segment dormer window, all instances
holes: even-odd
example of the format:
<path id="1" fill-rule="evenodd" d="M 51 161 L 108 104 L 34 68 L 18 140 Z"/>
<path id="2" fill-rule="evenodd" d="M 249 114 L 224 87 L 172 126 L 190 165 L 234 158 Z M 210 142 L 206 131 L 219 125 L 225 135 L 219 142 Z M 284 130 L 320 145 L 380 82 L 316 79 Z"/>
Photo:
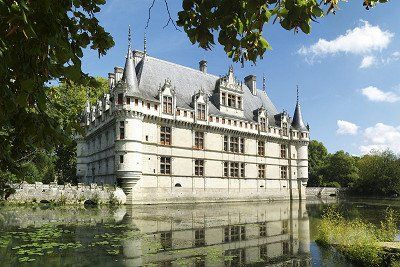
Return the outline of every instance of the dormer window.
<path id="1" fill-rule="evenodd" d="M 206 118 L 206 105 L 204 104 L 198 103 L 197 106 L 197 119 L 201 120 L 205 120 Z"/>
<path id="2" fill-rule="evenodd" d="M 286 122 L 282 123 L 282 125 L 283 135 L 286 136 L 288 135 L 288 124 Z"/>
<path id="3" fill-rule="evenodd" d="M 265 126 L 267 126 L 266 122 L 266 118 L 260 118 L 260 130 L 262 131 L 266 131 L 267 127 Z"/>
<path id="4" fill-rule="evenodd" d="M 167 114 L 172 114 L 172 97 L 168 96 L 163 96 L 163 112 Z"/>
<path id="5" fill-rule="evenodd" d="M 118 93 L 117 103 L 120 105 L 124 104 L 123 103 L 123 95 L 121 92 L 119 95 Z"/>
<path id="6" fill-rule="evenodd" d="M 239 97 L 237 99 L 237 107 L 240 109 L 242 109 L 242 99 L 243 98 Z"/>
<path id="7" fill-rule="evenodd" d="M 221 95 L 221 104 L 224 106 L 226 106 L 226 93 L 222 92 Z"/>
<path id="8" fill-rule="evenodd" d="M 235 95 L 229 94 L 228 95 L 228 106 L 231 107 L 235 108 L 236 101 L 235 97 L 236 99 Z"/>

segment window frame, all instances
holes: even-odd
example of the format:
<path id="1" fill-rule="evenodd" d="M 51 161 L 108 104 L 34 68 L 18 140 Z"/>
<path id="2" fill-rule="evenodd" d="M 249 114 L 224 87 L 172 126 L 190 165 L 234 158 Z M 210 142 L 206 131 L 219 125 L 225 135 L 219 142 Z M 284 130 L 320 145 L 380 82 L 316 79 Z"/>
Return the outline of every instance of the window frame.
<path id="1" fill-rule="evenodd" d="M 172 104 L 173 106 L 172 102 L 173 104 L 172 96 L 163 96 L 163 113 L 168 114 L 173 114 L 173 109 Z"/>
<path id="2" fill-rule="evenodd" d="M 161 156 L 160 159 L 160 169 L 159 173 L 165 175 L 170 175 L 172 172 L 172 162 L 171 157 L 167 156 Z"/>
<path id="3" fill-rule="evenodd" d="M 265 179 L 266 177 L 266 164 L 258 164 L 258 178 L 261 179 Z"/>
<path id="4" fill-rule="evenodd" d="M 280 166 L 280 178 L 283 179 L 287 179 L 288 176 L 286 175 L 288 174 L 287 169 L 288 169 L 287 166 Z"/>
<path id="5" fill-rule="evenodd" d="M 206 120 L 206 104 L 201 103 L 197 103 L 197 119 L 200 120 Z"/>
<path id="6" fill-rule="evenodd" d="M 199 131 L 195 131 L 195 146 L 194 146 L 195 148 L 200 150 L 204 150 L 204 143 L 205 145 L 204 138 L 204 132 Z"/>
<path id="7" fill-rule="evenodd" d="M 164 126 L 160 126 L 160 144 L 166 146 L 170 146 L 172 143 L 172 127 L 163 125 Z"/>
<path id="8" fill-rule="evenodd" d="M 265 141 L 261 140 L 258 140 L 257 143 L 258 150 L 257 151 L 257 155 L 260 156 L 265 156 Z"/>
<path id="9" fill-rule="evenodd" d="M 195 176 L 204 176 L 204 159 L 195 159 L 195 168 L 194 172 Z"/>

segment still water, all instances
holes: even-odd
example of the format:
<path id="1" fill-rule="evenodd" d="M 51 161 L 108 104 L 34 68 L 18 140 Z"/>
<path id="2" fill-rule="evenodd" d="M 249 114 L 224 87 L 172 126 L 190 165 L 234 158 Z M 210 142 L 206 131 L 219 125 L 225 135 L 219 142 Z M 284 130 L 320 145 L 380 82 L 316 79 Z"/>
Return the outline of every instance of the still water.
<path id="1" fill-rule="evenodd" d="M 325 203 L 321 201 L 305 202 L 239 203 L 184 205 L 127 206 L 116 208 L 53 207 L 44 205 L 34 206 L 0 206 L 0 266 L 353 266 L 339 254 L 333 251 L 320 248 L 314 241 L 319 220 L 324 209 L 331 205 L 337 206 L 349 218 L 361 218 L 376 224 L 383 218 L 385 209 L 390 206 L 400 213 L 400 202 L 346 201 Z"/>

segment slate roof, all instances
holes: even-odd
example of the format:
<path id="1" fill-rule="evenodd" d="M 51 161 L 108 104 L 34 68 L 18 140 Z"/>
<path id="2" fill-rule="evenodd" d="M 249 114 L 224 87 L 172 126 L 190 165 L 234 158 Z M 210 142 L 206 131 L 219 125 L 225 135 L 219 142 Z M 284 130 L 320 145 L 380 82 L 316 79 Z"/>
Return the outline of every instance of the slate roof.
<path id="1" fill-rule="evenodd" d="M 135 56 L 140 58 L 136 68 L 139 85 L 139 90 L 142 97 L 153 100 L 158 97 L 158 90 L 160 85 L 162 86 L 167 78 L 171 80 L 172 87 L 175 89 L 177 100 L 177 107 L 188 109 L 194 109 L 190 106 L 192 101 L 192 96 L 202 88 L 211 97 L 216 89 L 217 83 L 220 77 L 194 69 L 148 56 L 143 56 L 143 52 L 135 51 Z M 266 109 L 271 125 L 275 123 L 274 115 L 278 114 L 277 109 L 264 91 L 258 90 L 257 94 L 253 95 L 247 86 L 243 83 L 243 105 L 245 118 L 240 117 L 236 117 L 220 112 L 218 108 L 214 105 L 213 101 L 209 101 L 209 109 L 210 115 L 217 115 L 229 118 L 230 117 L 255 122 L 253 112 L 262 106 Z"/>
<path id="2" fill-rule="evenodd" d="M 303 121 L 302 117 L 301 108 L 299 102 L 297 101 L 295 110 L 294 115 L 292 120 L 292 124 L 291 124 L 294 129 L 302 131 L 306 131 L 308 130 Z"/>

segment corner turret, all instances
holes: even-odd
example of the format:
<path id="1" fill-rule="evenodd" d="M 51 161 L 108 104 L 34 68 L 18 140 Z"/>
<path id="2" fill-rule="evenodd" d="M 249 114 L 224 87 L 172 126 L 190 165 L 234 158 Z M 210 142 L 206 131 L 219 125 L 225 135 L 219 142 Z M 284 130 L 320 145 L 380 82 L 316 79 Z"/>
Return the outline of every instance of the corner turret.
<path id="1" fill-rule="evenodd" d="M 130 28 L 129 26 L 128 41 L 128 49 L 124 70 L 122 80 L 126 85 L 126 95 L 132 95 L 130 94 L 135 93 L 139 92 L 138 80 L 137 79 L 133 54 L 131 48 L 131 35 Z"/>
<path id="2" fill-rule="evenodd" d="M 291 126 L 295 129 L 301 131 L 308 131 L 307 127 L 306 126 L 303 121 L 300 104 L 299 103 L 299 91 L 297 86 L 297 98 L 295 110 Z"/>

